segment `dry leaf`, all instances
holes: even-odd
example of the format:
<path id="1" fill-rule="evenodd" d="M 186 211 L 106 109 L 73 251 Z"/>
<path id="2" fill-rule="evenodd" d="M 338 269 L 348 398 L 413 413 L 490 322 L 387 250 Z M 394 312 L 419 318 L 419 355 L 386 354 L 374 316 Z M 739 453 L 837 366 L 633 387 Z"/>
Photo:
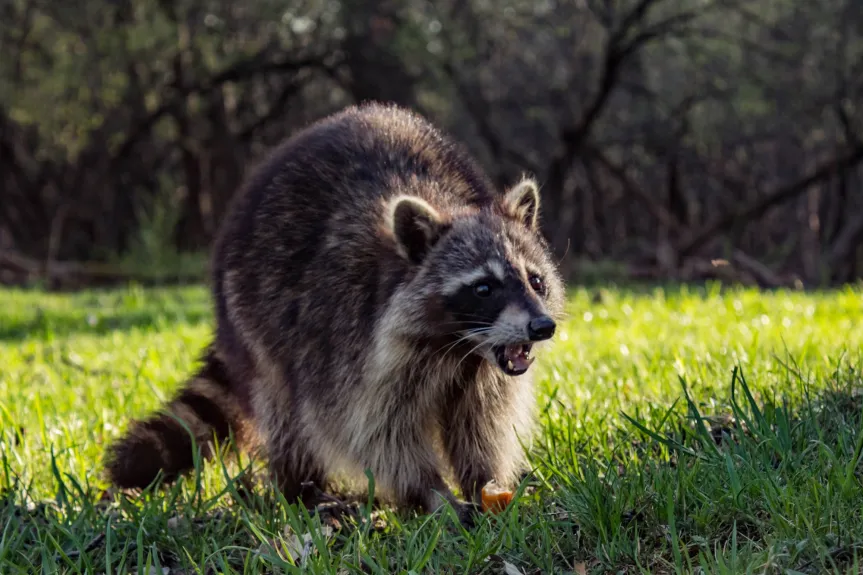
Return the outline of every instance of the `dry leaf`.
<path id="1" fill-rule="evenodd" d="M 587 574 L 587 570 L 586 565 L 584 562 L 578 562 L 580 563 L 576 563 L 574 567 L 574 571 L 576 575 L 585 575 Z"/>
<path id="2" fill-rule="evenodd" d="M 519 568 L 512 564 L 508 562 L 504 561 L 504 571 L 505 575 L 525 575 Z"/>
<path id="3" fill-rule="evenodd" d="M 305 546 L 311 543 L 311 537 L 309 533 L 304 534 L 304 539 L 302 545 L 296 533 L 291 533 L 288 537 L 286 544 L 287 550 L 294 562 L 298 562 L 301 557 L 304 559 L 307 554 Z"/>
<path id="4" fill-rule="evenodd" d="M 311 533 L 304 533 L 301 543 L 299 537 L 292 530 L 289 526 L 285 526 L 284 531 L 287 541 L 287 549 L 295 563 L 302 564 L 315 549 L 314 542 Z M 322 525 L 321 532 L 327 540 L 333 535 L 333 530 L 331 526 L 327 525 Z"/>

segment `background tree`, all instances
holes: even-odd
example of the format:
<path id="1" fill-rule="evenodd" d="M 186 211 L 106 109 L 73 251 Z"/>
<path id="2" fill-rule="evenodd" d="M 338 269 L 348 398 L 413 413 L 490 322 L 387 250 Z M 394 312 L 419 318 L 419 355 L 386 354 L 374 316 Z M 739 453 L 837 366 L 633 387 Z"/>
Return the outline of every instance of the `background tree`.
<path id="1" fill-rule="evenodd" d="M 0 11 L 0 259 L 3 281 L 46 275 L 55 280 L 119 275 L 117 257 L 150 270 L 154 254 L 204 253 L 243 175 L 272 145 L 313 120 L 353 102 L 373 99 L 396 102 L 419 110 L 463 139 L 501 185 L 529 171 L 543 183 L 545 233 L 574 278 L 585 270 L 584 262 L 617 261 L 629 275 L 688 279 L 720 274 L 765 285 L 849 282 L 860 276 L 863 232 L 863 7 L 853 0 L 796 3 L 789 0 L 484 0 L 402 1 L 334 0 L 228 2 L 224 0 L 72 0 L 60 3 L 37 0 L 1 0 Z"/>

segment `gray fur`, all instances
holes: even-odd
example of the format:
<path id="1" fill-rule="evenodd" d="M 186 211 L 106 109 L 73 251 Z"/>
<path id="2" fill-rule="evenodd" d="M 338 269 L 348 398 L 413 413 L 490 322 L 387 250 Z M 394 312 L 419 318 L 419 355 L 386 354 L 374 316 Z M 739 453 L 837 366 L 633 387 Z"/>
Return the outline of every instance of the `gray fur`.
<path id="1" fill-rule="evenodd" d="M 213 349 L 223 363 L 244 419 L 266 448 L 272 470 L 287 497 L 298 497 L 302 481 L 323 483 L 334 474 L 372 469 L 377 483 L 400 503 L 434 510 L 445 500 L 461 506 L 444 479 L 451 470 L 465 498 L 478 502 L 481 487 L 491 479 L 510 487 L 524 465 L 518 435 L 529 438 L 534 403 L 530 371 L 517 377 L 505 374 L 492 346 L 525 342 L 527 321 L 544 314 L 557 320 L 562 312 L 565 288 L 536 225 L 540 199 L 534 181 L 524 180 L 507 193 L 497 193 L 466 153 L 419 116 L 396 107 L 371 104 L 351 108 L 314 124 L 285 142 L 250 176 L 221 229 L 213 259 L 217 328 Z M 473 284 L 461 286 L 459 277 L 474 283 L 487 272 L 497 283 L 493 297 L 481 300 Z M 531 289 L 530 273 L 543 277 L 544 294 Z M 114 449 L 129 459 L 135 449 Z"/>

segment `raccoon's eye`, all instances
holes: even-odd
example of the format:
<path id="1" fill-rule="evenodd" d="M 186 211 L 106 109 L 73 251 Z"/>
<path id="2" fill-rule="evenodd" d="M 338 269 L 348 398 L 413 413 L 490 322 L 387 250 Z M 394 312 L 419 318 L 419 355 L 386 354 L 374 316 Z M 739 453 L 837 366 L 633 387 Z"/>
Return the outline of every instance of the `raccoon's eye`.
<path id="1" fill-rule="evenodd" d="M 479 283 L 474 285 L 473 289 L 475 294 L 479 297 L 483 298 L 488 297 L 491 293 L 491 286 L 487 283 Z"/>
<path id="2" fill-rule="evenodd" d="M 530 285 L 533 290 L 540 295 L 544 295 L 545 291 L 545 286 L 544 282 L 542 278 L 536 274 L 531 274 L 529 278 Z"/>

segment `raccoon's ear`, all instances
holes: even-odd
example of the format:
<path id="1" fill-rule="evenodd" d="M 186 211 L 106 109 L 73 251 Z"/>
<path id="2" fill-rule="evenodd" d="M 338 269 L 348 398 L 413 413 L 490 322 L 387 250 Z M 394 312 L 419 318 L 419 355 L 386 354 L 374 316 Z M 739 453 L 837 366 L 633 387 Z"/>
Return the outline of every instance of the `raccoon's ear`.
<path id="1" fill-rule="evenodd" d="M 443 223 L 439 214 L 430 204 L 418 197 L 405 195 L 397 197 L 390 202 L 390 223 L 397 248 L 403 257 L 414 263 L 419 263 L 436 242 L 443 228 Z"/>
<path id="2" fill-rule="evenodd" d="M 531 230 L 536 230 L 538 226 L 538 218 L 540 199 L 538 185 L 533 179 L 525 178 L 508 191 L 504 198 L 504 202 L 509 211 L 519 220 Z"/>

